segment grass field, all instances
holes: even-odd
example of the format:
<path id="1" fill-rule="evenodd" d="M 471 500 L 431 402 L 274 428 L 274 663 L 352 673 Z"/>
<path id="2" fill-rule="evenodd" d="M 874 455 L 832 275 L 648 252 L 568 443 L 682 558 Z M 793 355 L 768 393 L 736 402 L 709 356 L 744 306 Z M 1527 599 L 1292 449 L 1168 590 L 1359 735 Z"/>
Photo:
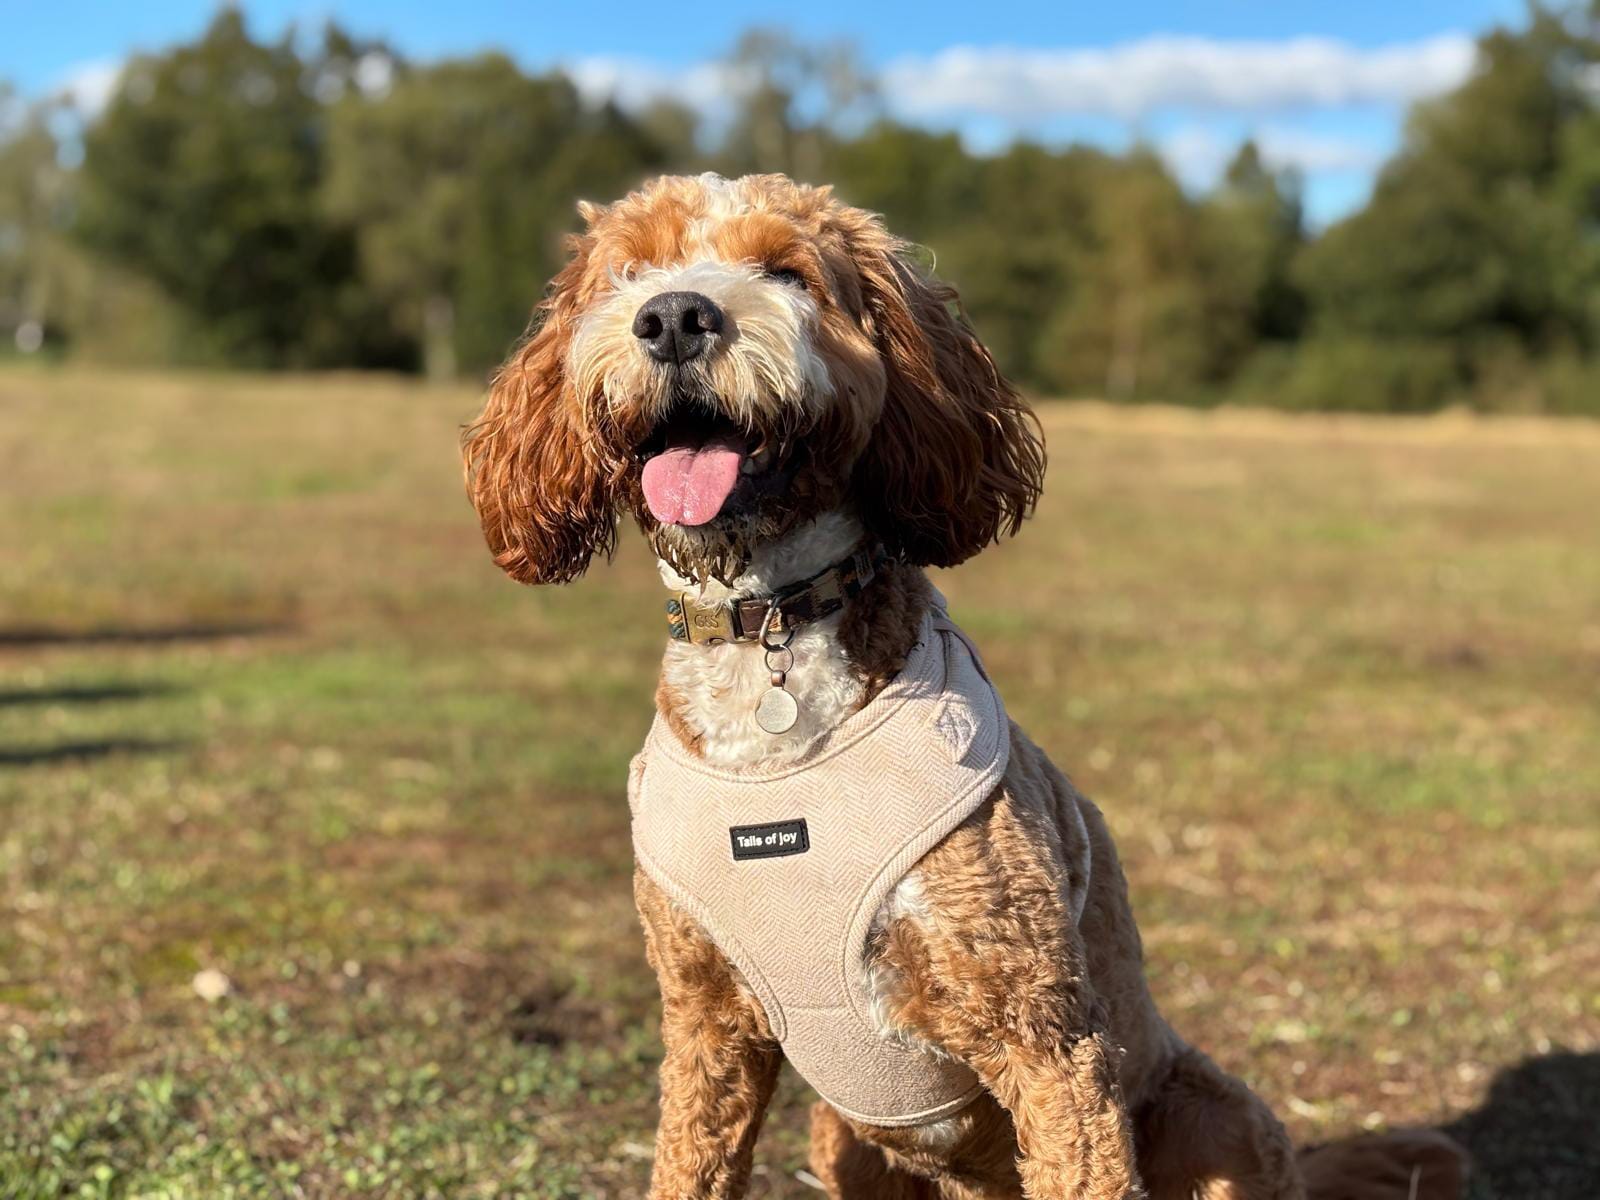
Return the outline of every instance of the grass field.
<path id="1" fill-rule="evenodd" d="M 388 380 L 10 372 L 0 387 L 0 1197 L 308 1195 L 631 1197 L 643 1194 L 654 1117 L 655 995 L 631 908 L 623 769 L 646 726 L 662 628 L 652 570 L 638 543 L 570 590 L 519 589 L 493 571 L 460 490 L 453 442 L 476 397 Z M 1475 1198 L 1579 1197 L 1600 1163 L 1600 426 L 1525 421 L 1357 420 L 1047 406 L 1052 465 L 1042 512 L 1017 541 L 939 579 L 1021 721 L 1106 812 L 1128 867 L 1157 995 L 1175 1025 L 1264 1092 L 1304 1140 L 1387 1123 L 1452 1123 L 1484 1160 Z M 788 1077 L 759 1152 L 761 1195 L 801 1197 L 806 1089 Z"/>

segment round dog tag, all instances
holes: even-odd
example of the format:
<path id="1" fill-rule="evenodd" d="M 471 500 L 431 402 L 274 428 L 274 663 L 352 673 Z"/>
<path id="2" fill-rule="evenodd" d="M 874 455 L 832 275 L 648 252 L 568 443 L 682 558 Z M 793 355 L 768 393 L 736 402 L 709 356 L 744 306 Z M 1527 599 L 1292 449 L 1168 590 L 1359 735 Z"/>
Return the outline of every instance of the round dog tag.
<path id="1" fill-rule="evenodd" d="M 765 732 L 775 735 L 785 733 L 794 726 L 798 718 L 799 706 L 793 695 L 779 687 L 773 687 L 766 692 L 759 702 L 755 711 L 756 722 Z"/>

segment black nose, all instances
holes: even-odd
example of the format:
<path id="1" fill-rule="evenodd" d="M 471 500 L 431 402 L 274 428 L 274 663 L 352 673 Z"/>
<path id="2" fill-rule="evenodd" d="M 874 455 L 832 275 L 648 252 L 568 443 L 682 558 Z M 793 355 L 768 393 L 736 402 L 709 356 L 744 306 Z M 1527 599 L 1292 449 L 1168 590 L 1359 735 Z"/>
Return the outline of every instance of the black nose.
<path id="1" fill-rule="evenodd" d="M 694 358 L 704 350 L 708 335 L 718 333 L 724 326 L 724 313 L 711 299 L 700 293 L 680 291 L 660 293 L 649 300 L 638 310 L 632 325 L 632 333 L 642 341 L 651 356 L 661 362 L 682 364 Z"/>

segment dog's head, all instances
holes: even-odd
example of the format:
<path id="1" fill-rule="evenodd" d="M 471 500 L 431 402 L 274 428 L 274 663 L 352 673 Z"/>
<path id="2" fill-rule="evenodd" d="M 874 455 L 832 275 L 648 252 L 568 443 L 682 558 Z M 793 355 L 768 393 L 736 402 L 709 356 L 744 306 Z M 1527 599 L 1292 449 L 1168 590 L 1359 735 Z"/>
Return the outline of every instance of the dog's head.
<path id="1" fill-rule="evenodd" d="M 1045 460 L 1036 422 L 955 307 L 954 291 L 918 271 L 878 218 L 778 175 L 729 180 L 706 176 L 662 178 L 609 207 L 579 205 L 588 229 L 571 240 L 571 259 L 554 280 L 535 326 L 495 378 L 484 413 L 463 438 L 468 487 L 497 563 L 520 582 L 567 581 L 582 573 L 595 553 L 613 549 L 618 510 L 631 511 L 657 554 L 687 578 L 729 580 L 746 565 L 754 548 L 830 510 L 847 509 L 892 553 L 920 565 L 954 565 L 1018 526 L 1038 498 Z"/>

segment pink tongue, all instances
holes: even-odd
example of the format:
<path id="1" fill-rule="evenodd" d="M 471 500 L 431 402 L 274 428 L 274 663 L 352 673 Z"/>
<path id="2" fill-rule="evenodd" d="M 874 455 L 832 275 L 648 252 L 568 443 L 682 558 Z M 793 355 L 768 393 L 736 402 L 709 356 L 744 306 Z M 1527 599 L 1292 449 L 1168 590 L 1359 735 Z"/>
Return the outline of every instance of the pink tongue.
<path id="1" fill-rule="evenodd" d="M 744 443 L 729 435 L 716 435 L 702 445 L 682 444 L 672 445 L 648 461 L 643 468 L 641 481 L 647 503 L 653 515 L 662 523 L 695 526 L 706 524 L 717 516 L 737 482 L 739 469 L 745 455 Z"/>

